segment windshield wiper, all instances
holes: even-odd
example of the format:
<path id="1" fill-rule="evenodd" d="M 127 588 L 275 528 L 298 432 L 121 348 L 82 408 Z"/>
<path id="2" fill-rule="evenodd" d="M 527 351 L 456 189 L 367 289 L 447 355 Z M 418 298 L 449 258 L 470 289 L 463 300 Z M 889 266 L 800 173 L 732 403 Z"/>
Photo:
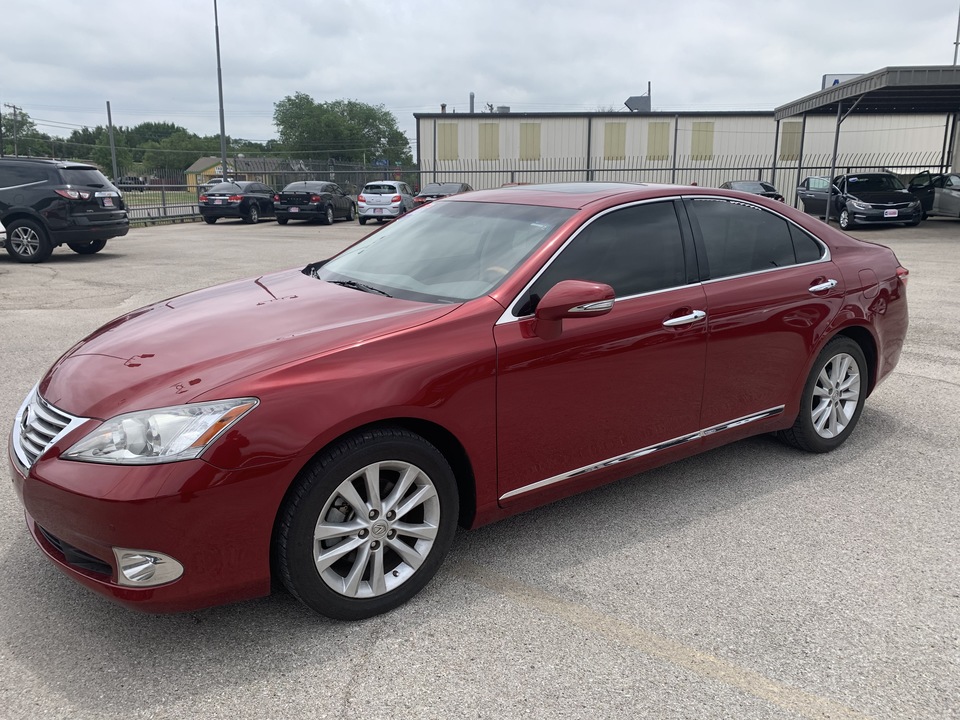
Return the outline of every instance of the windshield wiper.
<path id="1" fill-rule="evenodd" d="M 345 280 L 341 281 L 333 280 L 328 280 L 327 282 L 354 289 L 381 295 L 387 297 L 393 297 L 383 290 L 351 280 Z"/>

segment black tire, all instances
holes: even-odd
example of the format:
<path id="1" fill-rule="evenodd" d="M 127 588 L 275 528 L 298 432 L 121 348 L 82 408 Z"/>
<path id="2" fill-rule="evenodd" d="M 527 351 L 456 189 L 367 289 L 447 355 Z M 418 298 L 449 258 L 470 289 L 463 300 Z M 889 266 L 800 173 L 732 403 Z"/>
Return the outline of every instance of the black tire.
<path id="1" fill-rule="evenodd" d="M 371 617 L 395 609 L 418 593 L 436 573 L 452 542 L 458 520 L 459 500 L 453 472 L 443 455 L 422 437 L 400 428 L 381 428 L 356 433 L 322 452 L 296 479 L 279 511 L 274 542 L 274 565 L 278 578 L 291 593 L 314 611 L 335 619 L 354 620 Z M 370 492 L 365 473 L 376 467 L 376 495 Z M 318 527 L 328 528 L 327 534 L 318 539 Z M 393 509 L 406 506 L 401 515 L 394 514 Z"/>
<path id="2" fill-rule="evenodd" d="M 40 223 L 26 218 L 12 221 L 6 227 L 6 238 L 5 245 L 8 253 L 15 261 L 23 263 L 38 263 L 47 260 L 52 253 L 53 247 L 45 229 Z"/>
<path id="3" fill-rule="evenodd" d="M 206 223 L 211 225 L 216 223 L 218 218 L 215 217 L 205 216 L 203 218 Z"/>
<path id="4" fill-rule="evenodd" d="M 915 227 L 920 225 L 921 220 L 917 219 L 919 220 L 915 220 L 905 223 L 906 228 L 907 227 Z"/>
<path id="5" fill-rule="evenodd" d="M 805 383 L 798 416 L 792 428 L 778 433 L 779 438 L 795 447 L 808 452 L 821 453 L 832 451 L 846 441 L 857 425 L 864 406 L 868 388 L 868 371 L 865 357 L 859 345 L 848 337 L 838 336 L 829 341 L 817 358 Z"/>
<path id="6" fill-rule="evenodd" d="M 284 217 L 282 218 L 278 217 L 277 219 L 276 217 L 276 222 L 281 225 L 286 225 L 288 222 L 288 218 Z"/>
<path id="7" fill-rule="evenodd" d="M 349 206 L 347 213 L 346 218 L 345 218 L 347 222 L 351 222 L 355 221 L 356 209 L 352 202 Z"/>
<path id="8" fill-rule="evenodd" d="M 105 246 L 107 241 L 104 239 L 96 240 L 85 243 L 68 243 L 68 247 L 75 252 L 82 255 L 89 255 L 94 254 L 102 250 Z"/>
<path id="9" fill-rule="evenodd" d="M 334 221 L 334 211 L 332 206 L 326 206 L 322 215 L 320 219 L 322 224 L 327 225 L 332 225 Z"/>
<path id="10" fill-rule="evenodd" d="M 368 218 L 360 216 L 362 217 L 359 217 L 359 223 L 360 225 L 364 225 L 367 223 L 367 219 Z"/>
<path id="11" fill-rule="evenodd" d="M 838 222 L 841 229 L 845 231 L 852 229 L 855 225 L 855 224 L 848 210 L 845 208 L 840 211 Z"/>
<path id="12" fill-rule="evenodd" d="M 248 208 L 247 212 L 243 216 L 243 222 L 250 224 L 258 224 L 260 216 L 259 207 L 257 203 L 251 203 Z"/>

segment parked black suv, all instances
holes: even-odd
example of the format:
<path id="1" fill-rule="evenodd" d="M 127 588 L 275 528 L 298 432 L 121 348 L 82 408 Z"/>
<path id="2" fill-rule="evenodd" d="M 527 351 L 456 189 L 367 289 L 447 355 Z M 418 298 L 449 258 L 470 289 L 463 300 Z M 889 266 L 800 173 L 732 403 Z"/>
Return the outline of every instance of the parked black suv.
<path id="1" fill-rule="evenodd" d="M 121 193 L 96 167 L 74 162 L 22 157 L 0 157 L 0 222 L 6 229 L 5 247 L 9 255 L 18 262 L 35 263 L 46 260 L 57 245 L 66 244 L 78 254 L 92 254 L 102 250 L 108 239 L 126 235 L 129 229 L 129 221 Z"/>

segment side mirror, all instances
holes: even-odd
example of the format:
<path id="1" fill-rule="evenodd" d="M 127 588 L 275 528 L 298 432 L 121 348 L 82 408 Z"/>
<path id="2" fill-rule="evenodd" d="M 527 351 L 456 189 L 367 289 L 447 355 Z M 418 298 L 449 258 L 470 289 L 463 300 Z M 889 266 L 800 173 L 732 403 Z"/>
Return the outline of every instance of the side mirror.
<path id="1" fill-rule="evenodd" d="M 558 283 L 549 290 L 538 303 L 533 322 L 533 334 L 544 339 L 556 339 L 562 332 L 562 321 L 566 318 L 586 318 L 602 316 L 610 312 L 614 305 L 615 293 L 612 287 L 606 284 L 572 280 L 566 280 Z"/>

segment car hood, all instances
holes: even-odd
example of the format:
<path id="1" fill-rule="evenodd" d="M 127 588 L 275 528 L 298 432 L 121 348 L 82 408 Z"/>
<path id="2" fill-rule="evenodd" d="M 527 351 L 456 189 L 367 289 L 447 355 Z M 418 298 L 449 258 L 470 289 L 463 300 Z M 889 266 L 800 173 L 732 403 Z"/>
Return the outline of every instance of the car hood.
<path id="1" fill-rule="evenodd" d="M 896 191 L 876 191 L 872 192 L 863 192 L 849 193 L 848 197 L 872 204 L 890 204 L 910 202 L 916 200 L 915 196 L 909 193 Z"/>
<path id="2" fill-rule="evenodd" d="M 431 321 L 450 313 L 458 305 L 438 305 L 394 299 L 337 286 L 306 275 L 298 270 L 290 270 L 204 289 L 151 305 L 115 319 L 74 346 L 54 365 L 40 383 L 41 396 L 57 407 L 76 416 L 106 419 L 122 412 L 187 403 L 227 382 L 288 363 L 324 354 Z"/>

